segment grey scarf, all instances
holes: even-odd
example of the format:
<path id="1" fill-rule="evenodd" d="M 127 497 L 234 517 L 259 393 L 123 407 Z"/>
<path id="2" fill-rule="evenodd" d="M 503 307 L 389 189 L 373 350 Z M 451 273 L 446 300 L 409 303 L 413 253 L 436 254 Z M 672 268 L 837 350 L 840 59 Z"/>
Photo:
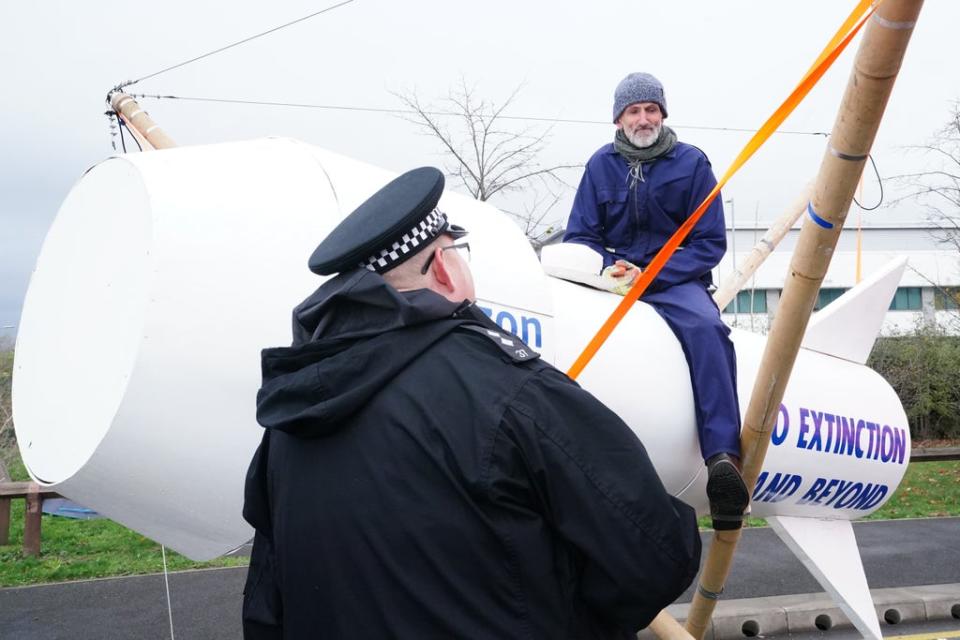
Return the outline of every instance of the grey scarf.
<path id="1" fill-rule="evenodd" d="M 622 129 L 618 128 L 615 134 L 614 149 L 626 159 L 630 167 L 631 187 L 635 186 L 637 181 L 644 181 L 642 167 L 642 163 L 655 160 L 669 152 L 674 148 L 677 142 L 677 136 L 671 128 L 663 125 L 659 136 L 654 144 L 643 148 L 635 146 L 627 137 Z"/>

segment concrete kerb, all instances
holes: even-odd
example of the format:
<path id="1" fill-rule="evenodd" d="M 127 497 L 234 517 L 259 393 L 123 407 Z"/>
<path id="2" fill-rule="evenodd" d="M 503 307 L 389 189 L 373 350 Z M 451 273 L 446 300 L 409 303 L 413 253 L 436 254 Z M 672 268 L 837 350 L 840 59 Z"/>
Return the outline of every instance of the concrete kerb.
<path id="1" fill-rule="evenodd" d="M 817 593 L 719 601 L 704 640 L 737 640 L 759 636 L 771 636 L 795 633 L 826 632 L 832 629 L 851 629 L 852 625 L 849 619 L 826 593 Z M 960 583 L 900 588 L 871 590 L 881 628 L 887 628 L 902 623 L 908 623 L 960 619 Z M 678 604 L 668 607 L 668 612 L 680 621 L 685 620 L 690 604 Z M 651 631 L 643 630 L 637 636 L 644 640 L 655 638 Z"/>
<path id="2" fill-rule="evenodd" d="M 960 619 L 960 585 L 954 584 L 935 585 L 916 587 L 911 589 L 923 598 L 926 616 L 928 620 Z"/>
<path id="3" fill-rule="evenodd" d="M 799 602 L 792 603 L 785 607 L 787 614 L 787 627 L 784 631 L 791 633 L 798 633 L 820 631 L 826 631 L 837 628 L 851 628 L 852 624 L 848 617 L 834 602 L 827 594 L 812 594 Z"/>

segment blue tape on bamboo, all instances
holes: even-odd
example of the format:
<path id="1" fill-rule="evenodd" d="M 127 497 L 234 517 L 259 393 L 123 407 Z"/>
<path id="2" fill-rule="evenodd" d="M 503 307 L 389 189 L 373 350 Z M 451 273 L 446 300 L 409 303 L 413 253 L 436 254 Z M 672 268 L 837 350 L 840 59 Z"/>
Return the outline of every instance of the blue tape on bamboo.
<path id="1" fill-rule="evenodd" d="M 812 206 L 812 202 L 808 204 L 807 210 L 810 217 L 815 223 L 822 227 L 826 229 L 832 229 L 834 226 L 834 224 L 824 219 L 817 215 Z"/>

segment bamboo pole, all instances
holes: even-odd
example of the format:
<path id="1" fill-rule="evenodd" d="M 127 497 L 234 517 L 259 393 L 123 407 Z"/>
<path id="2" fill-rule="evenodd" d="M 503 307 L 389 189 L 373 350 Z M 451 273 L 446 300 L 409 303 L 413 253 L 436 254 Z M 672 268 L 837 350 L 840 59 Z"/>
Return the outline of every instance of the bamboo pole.
<path id="1" fill-rule="evenodd" d="M 813 183 L 806 186 L 800 196 L 795 199 L 777 221 L 770 226 L 764 236 L 752 249 L 750 253 L 741 265 L 724 279 L 722 283 L 713 295 L 713 299 L 722 311 L 734 298 L 744 285 L 772 252 L 806 209 L 812 193 Z"/>
<path id="2" fill-rule="evenodd" d="M 809 209 L 811 219 L 804 222 L 787 277 L 780 305 L 768 339 L 745 418 L 741 440 L 744 480 L 751 494 L 761 469 L 774 422 L 821 283 L 826 273 L 860 176 L 878 128 L 923 0 L 886 0 L 878 9 L 867 26 L 816 181 Z M 726 579 L 736 542 L 729 543 L 717 531 L 685 627 L 697 638 L 702 638 Z"/>
<path id="3" fill-rule="evenodd" d="M 111 107 L 124 121 L 130 130 L 136 137 L 145 150 L 152 149 L 163 149 L 177 147 L 176 143 L 156 124 L 131 96 L 120 91 L 115 91 L 108 96 Z"/>
<path id="4" fill-rule="evenodd" d="M 674 618 L 664 610 L 657 615 L 648 627 L 656 636 L 662 640 L 693 640 L 693 636 Z"/>
<path id="5" fill-rule="evenodd" d="M 734 554 L 741 535 L 741 529 L 734 530 L 715 531 L 701 574 L 700 581 L 691 604 L 684 627 L 693 638 L 700 640 L 704 638 L 715 606 L 721 595 L 732 564 Z"/>

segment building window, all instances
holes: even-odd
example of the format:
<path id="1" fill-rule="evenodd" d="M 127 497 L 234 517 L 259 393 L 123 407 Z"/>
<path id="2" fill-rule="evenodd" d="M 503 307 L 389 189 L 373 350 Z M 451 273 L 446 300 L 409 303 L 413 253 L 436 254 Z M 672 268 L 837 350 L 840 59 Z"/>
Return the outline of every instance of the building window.
<path id="1" fill-rule="evenodd" d="M 727 314 L 740 313 L 767 313 L 766 289 L 752 289 L 739 291 L 736 298 L 727 305 L 723 312 Z"/>
<path id="2" fill-rule="evenodd" d="M 818 311 L 820 310 L 843 295 L 848 290 L 844 288 L 820 288 L 817 299 L 815 304 L 814 311 Z"/>
<path id="3" fill-rule="evenodd" d="M 889 307 L 889 311 L 918 311 L 922 309 L 921 287 L 899 287 Z"/>
<path id="4" fill-rule="evenodd" d="M 935 288 L 934 301 L 935 310 L 955 310 L 960 309 L 960 288 L 955 287 L 943 288 Z"/>

